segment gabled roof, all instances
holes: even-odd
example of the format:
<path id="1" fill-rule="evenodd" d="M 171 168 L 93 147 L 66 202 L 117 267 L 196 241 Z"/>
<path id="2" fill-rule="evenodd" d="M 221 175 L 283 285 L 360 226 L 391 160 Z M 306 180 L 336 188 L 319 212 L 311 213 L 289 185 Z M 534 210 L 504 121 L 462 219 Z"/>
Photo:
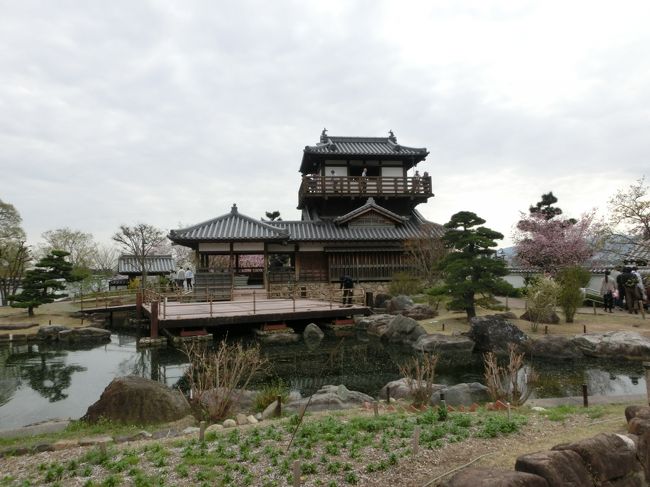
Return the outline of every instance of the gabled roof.
<path id="1" fill-rule="evenodd" d="M 337 159 L 346 156 L 353 158 L 359 158 L 365 156 L 380 159 L 408 159 L 411 163 L 408 168 L 425 159 L 429 153 L 426 148 L 414 148 L 398 144 L 395 136 L 391 130 L 388 137 L 362 137 L 328 136 L 324 128 L 321 135 L 320 142 L 314 146 L 305 146 L 300 172 L 305 173 L 309 172 L 313 169 L 310 161 L 315 157 L 320 159 L 325 158 Z"/>
<path id="2" fill-rule="evenodd" d="M 344 215 L 338 217 L 334 219 L 334 222 L 340 224 L 346 223 L 370 212 L 375 212 L 396 223 L 400 224 L 410 220 L 407 218 L 399 215 L 375 203 L 374 198 L 369 197 L 366 204 Z"/>
<path id="3" fill-rule="evenodd" d="M 253 240 L 287 240 L 288 234 L 283 230 L 271 225 L 270 222 L 263 222 L 239 213 L 236 204 L 231 208 L 231 212 L 199 224 L 184 229 L 172 230 L 168 236 L 175 243 L 185 243 L 193 241 L 210 241 L 215 242 L 220 241 Z"/>
<path id="4" fill-rule="evenodd" d="M 175 270 L 175 264 L 171 255 L 150 255 L 145 257 L 145 261 L 147 266 L 147 272 L 150 274 L 167 274 Z M 142 272 L 140 264 L 135 255 L 121 255 L 118 259 L 118 273 L 126 275 L 135 274 L 139 275 Z"/>

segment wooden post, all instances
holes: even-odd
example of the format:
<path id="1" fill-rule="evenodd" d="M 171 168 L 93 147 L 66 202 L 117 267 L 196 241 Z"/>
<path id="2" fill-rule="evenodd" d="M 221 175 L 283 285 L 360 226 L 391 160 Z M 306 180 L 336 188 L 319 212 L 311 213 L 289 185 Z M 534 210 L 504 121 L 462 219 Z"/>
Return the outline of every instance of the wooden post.
<path id="1" fill-rule="evenodd" d="M 588 408 L 588 388 L 587 384 L 582 384 L 583 403 L 583 407 Z"/>
<path id="2" fill-rule="evenodd" d="M 545 325 L 545 329 L 544 334 L 547 335 L 548 333 L 548 325 Z"/>
<path id="3" fill-rule="evenodd" d="M 506 403 L 507 407 L 507 417 L 508 421 L 511 421 L 511 406 L 510 402 L 508 402 Z"/>
<path id="4" fill-rule="evenodd" d="M 150 330 L 150 338 L 158 338 L 158 301 L 151 301 L 151 309 Z"/>
<path id="5" fill-rule="evenodd" d="M 254 289 L 253 292 L 253 314 L 256 314 L 256 294 Z"/>
<path id="6" fill-rule="evenodd" d="M 210 308 L 210 318 L 212 318 L 213 312 L 213 305 L 211 297 L 209 302 Z"/>
<path id="7" fill-rule="evenodd" d="M 293 479 L 293 486 L 295 487 L 299 487 L 301 483 L 301 464 L 300 460 L 295 460 L 292 465 Z"/>
<path id="8" fill-rule="evenodd" d="M 368 307 L 372 307 L 373 305 L 373 299 L 374 297 L 373 292 L 368 292 L 368 290 L 365 294 L 365 305 Z"/>
<path id="9" fill-rule="evenodd" d="M 587 333 L 587 329 L 586 325 L 583 325 L 583 333 L 585 334 Z"/>
<path id="10" fill-rule="evenodd" d="M 374 401 L 373 404 L 374 416 L 377 417 L 378 417 L 379 413 L 378 408 L 378 401 Z"/>
<path id="11" fill-rule="evenodd" d="M 412 444 L 412 452 L 413 456 L 417 455 L 419 451 L 419 447 L 420 431 L 421 430 L 420 426 L 415 426 L 413 435 Z"/>
<path id="12" fill-rule="evenodd" d="M 143 298 L 142 293 L 139 289 L 136 293 L 136 319 L 140 320 L 141 318 L 142 320 L 142 312 Z"/>
<path id="13" fill-rule="evenodd" d="M 443 321 L 442 326 L 442 331 L 445 331 L 445 324 Z"/>
<path id="14" fill-rule="evenodd" d="M 279 417 L 283 416 L 282 415 L 282 399 L 281 395 L 277 395 L 276 400 L 277 401 L 276 414 Z"/>
<path id="15" fill-rule="evenodd" d="M 205 438 L 206 421 L 201 421 L 199 427 L 199 441 L 203 442 Z"/>

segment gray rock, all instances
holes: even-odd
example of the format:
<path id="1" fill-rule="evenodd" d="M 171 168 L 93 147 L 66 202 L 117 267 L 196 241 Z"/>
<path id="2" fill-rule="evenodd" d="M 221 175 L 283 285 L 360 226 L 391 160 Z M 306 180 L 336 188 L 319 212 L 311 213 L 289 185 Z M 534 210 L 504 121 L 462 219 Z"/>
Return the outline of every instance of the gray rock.
<path id="1" fill-rule="evenodd" d="M 394 318 L 394 316 L 389 314 L 376 314 L 355 319 L 356 327 L 360 329 L 366 330 L 369 335 L 381 337 L 385 332 L 389 324 Z"/>
<path id="2" fill-rule="evenodd" d="M 469 468 L 458 473 L 442 484 L 443 487 L 550 487 L 545 479 L 536 475 L 522 472 L 505 471 L 487 468 Z"/>
<path id="3" fill-rule="evenodd" d="M 387 396 L 387 389 L 390 388 L 390 397 L 396 399 L 409 399 L 412 397 L 411 392 L 411 388 L 406 378 L 401 379 L 392 381 L 382 387 L 379 394 L 379 398 L 384 401 Z M 446 387 L 446 386 L 439 384 L 434 384 L 434 395 Z M 422 384 L 423 388 L 426 384 Z"/>
<path id="4" fill-rule="evenodd" d="M 413 306 L 402 311 L 401 315 L 402 314 L 415 320 L 420 320 L 429 319 L 437 316 L 437 312 L 430 306 L 426 304 L 417 304 Z"/>
<path id="5" fill-rule="evenodd" d="M 220 424 L 216 423 L 211 425 L 206 428 L 205 433 L 216 433 L 224 429 L 224 426 Z"/>
<path id="6" fill-rule="evenodd" d="M 422 326 L 416 321 L 412 319 L 401 315 L 396 315 L 388 325 L 384 332 L 381 336 L 382 340 L 386 340 L 392 343 L 405 343 L 409 344 L 417 341 L 418 338 L 422 335 L 426 335 L 426 332 Z"/>
<path id="7" fill-rule="evenodd" d="M 534 474 L 544 478 L 550 486 L 560 486 L 569 485 L 573 487 L 593 487 L 594 485 L 591 476 L 581 458 L 576 452 L 569 450 L 563 451 L 546 451 L 523 455 L 517 458 L 515 466 L 516 471 Z"/>
<path id="8" fill-rule="evenodd" d="M 190 434 L 198 434 L 200 430 L 200 428 L 192 426 L 191 426 L 182 430 L 182 433 L 187 435 Z"/>
<path id="9" fill-rule="evenodd" d="M 291 330 L 291 331 L 276 332 L 257 335 L 259 340 L 264 343 L 283 344 L 295 343 L 300 341 L 300 335 Z"/>
<path id="10" fill-rule="evenodd" d="M 242 413 L 238 413 L 236 416 L 235 420 L 238 426 L 239 425 L 245 425 L 249 423 L 248 421 L 248 417 L 244 414 Z"/>
<path id="11" fill-rule="evenodd" d="M 247 418 L 248 424 L 257 424 L 258 422 L 257 418 L 253 415 L 248 415 Z"/>
<path id="12" fill-rule="evenodd" d="M 59 341 L 70 343 L 105 342 L 109 342 L 111 338 L 111 331 L 102 328 L 90 327 L 84 327 L 82 328 L 73 328 L 60 331 L 58 335 Z"/>
<path id="13" fill-rule="evenodd" d="M 564 360 L 582 358 L 583 354 L 579 347 L 573 342 L 572 338 L 564 336 L 545 335 L 541 337 L 530 341 L 530 352 L 531 356 L 539 358 L 548 358 Z"/>
<path id="14" fill-rule="evenodd" d="M 392 295 L 382 293 L 378 293 L 375 297 L 374 303 L 374 307 L 378 308 L 382 308 L 386 307 L 386 303 L 392 299 Z"/>
<path id="15" fill-rule="evenodd" d="M 560 318 L 555 311 L 549 311 L 543 315 L 539 316 L 537 322 L 545 324 L 560 324 Z M 530 310 L 528 310 L 522 315 L 521 315 L 520 319 L 528 321 L 532 321 Z"/>
<path id="16" fill-rule="evenodd" d="M 393 314 L 398 313 L 404 310 L 413 306 L 414 304 L 413 300 L 409 297 L 404 295 L 400 295 L 393 298 L 386 303 L 386 308 L 388 312 Z"/>
<path id="17" fill-rule="evenodd" d="M 58 341 L 59 333 L 68 329 L 67 327 L 60 325 L 47 325 L 49 326 L 44 326 L 40 328 L 37 332 L 37 337 L 39 340 L 50 341 Z"/>
<path id="18" fill-rule="evenodd" d="M 325 334 L 316 324 L 310 322 L 305 328 L 303 335 L 305 342 L 318 343 L 322 340 Z"/>
<path id="19" fill-rule="evenodd" d="M 584 439 L 574 443 L 554 446 L 552 450 L 570 450 L 576 452 L 582 459 L 587 468 L 598 483 L 628 477 L 643 477 L 643 469 L 637 459 L 635 442 L 618 434 L 605 434 L 601 433 L 593 437 Z"/>
<path id="20" fill-rule="evenodd" d="M 470 330 L 466 335 L 475 342 L 475 346 L 474 350 L 481 352 L 493 352 L 497 354 L 507 354 L 509 344 L 514 344 L 520 351 L 524 351 L 528 346 L 530 340 L 528 336 L 513 324 L 501 316 L 495 315 L 487 315 L 489 316 L 475 317 L 470 320 Z"/>
<path id="21" fill-rule="evenodd" d="M 231 412 L 248 411 L 252 408 L 257 393 L 256 391 L 242 390 L 238 389 L 233 391 L 230 396 L 231 408 Z M 217 410 L 217 406 L 220 398 L 227 394 L 227 390 L 223 388 L 206 391 L 201 397 L 201 403 L 208 411 Z"/>
<path id="22" fill-rule="evenodd" d="M 490 400 L 487 387 L 479 383 L 476 382 L 472 383 L 465 383 L 457 384 L 453 386 L 445 387 L 433 394 L 431 402 L 434 406 L 440 403 L 440 394 L 444 393 L 446 403 L 451 406 L 470 406 L 475 403 L 480 404 L 484 403 Z"/>
<path id="23" fill-rule="evenodd" d="M 262 419 L 266 420 L 267 419 L 278 416 L 278 401 L 277 399 L 267 406 L 261 414 Z"/>
<path id="24" fill-rule="evenodd" d="M 237 424 L 235 420 L 231 419 L 226 419 L 223 423 L 223 427 L 226 428 L 231 428 L 237 426 Z"/>
<path id="25" fill-rule="evenodd" d="M 602 334 L 590 334 L 576 335 L 572 340 L 575 345 L 587 356 L 601 358 L 616 358 L 632 360 L 648 360 L 650 357 L 650 339 L 635 332 L 625 331 L 615 331 Z"/>
<path id="26" fill-rule="evenodd" d="M 474 342 L 468 338 L 463 336 L 452 336 L 440 334 L 429 334 L 419 336 L 416 342 L 412 344 L 413 348 L 418 351 L 439 353 L 452 352 L 471 353 L 474 347 Z"/>
<path id="27" fill-rule="evenodd" d="M 307 397 L 296 401 L 289 402 L 284 408 L 286 411 L 295 412 L 306 406 L 309 401 L 309 411 L 336 410 L 354 408 L 366 402 L 371 402 L 375 400 L 372 397 L 357 391 L 350 391 L 345 386 L 325 385 L 312 396 L 311 403 Z"/>
<path id="28" fill-rule="evenodd" d="M 95 422 L 102 418 L 121 423 L 146 424 L 175 421 L 191 414 L 190 406 L 182 394 L 158 382 L 135 376 L 115 378 L 106 388 L 97 402 L 90 406 L 82 419 L 91 422 Z"/>

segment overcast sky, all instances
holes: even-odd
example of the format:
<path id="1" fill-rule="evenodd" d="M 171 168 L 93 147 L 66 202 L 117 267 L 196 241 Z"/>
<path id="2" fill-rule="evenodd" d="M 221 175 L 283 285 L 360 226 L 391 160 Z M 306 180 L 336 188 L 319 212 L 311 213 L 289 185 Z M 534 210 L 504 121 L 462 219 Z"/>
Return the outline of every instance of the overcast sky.
<path id="1" fill-rule="evenodd" d="M 324 126 L 331 135 L 386 136 L 392 128 L 400 144 L 428 148 L 430 155 L 418 168 L 432 174 L 435 198 L 417 208 L 429 219 L 443 224 L 458 210 L 473 210 L 509 239 L 518 214 L 552 189 L 566 213 L 575 216 L 595 206 L 605 210 L 608 197 L 650 171 L 650 2 L 544 1 L 307 1 L 63 1 L 0 0 L 0 199 L 17 206 L 32 244 L 45 231 L 66 226 L 93 233 L 98 241 L 107 242 L 120 224 L 149 223 L 165 229 L 197 223 L 228 212 L 234 202 L 244 214 L 258 218 L 268 210 L 279 210 L 284 219 L 297 219 L 298 170 L 304 145 L 315 145 Z"/>

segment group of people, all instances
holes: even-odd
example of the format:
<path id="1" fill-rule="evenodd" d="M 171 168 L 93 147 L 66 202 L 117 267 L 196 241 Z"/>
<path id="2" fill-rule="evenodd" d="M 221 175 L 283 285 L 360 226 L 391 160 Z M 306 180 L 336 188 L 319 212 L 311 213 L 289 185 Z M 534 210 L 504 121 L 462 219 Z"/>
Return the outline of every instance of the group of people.
<path id="1" fill-rule="evenodd" d="M 636 267 L 625 267 L 615 277 L 607 270 L 601 284 L 601 294 L 603 297 L 605 311 L 612 313 L 614 306 L 622 310 L 627 309 L 628 313 L 636 313 L 643 312 L 644 303 L 648 300 L 647 292 L 641 275 Z"/>
<path id="2" fill-rule="evenodd" d="M 193 288 L 193 279 L 194 275 L 191 269 L 188 266 L 185 270 L 181 267 L 178 271 L 171 273 L 170 278 L 170 283 L 173 283 L 176 289 L 181 290 L 186 289 L 190 292 Z"/>

